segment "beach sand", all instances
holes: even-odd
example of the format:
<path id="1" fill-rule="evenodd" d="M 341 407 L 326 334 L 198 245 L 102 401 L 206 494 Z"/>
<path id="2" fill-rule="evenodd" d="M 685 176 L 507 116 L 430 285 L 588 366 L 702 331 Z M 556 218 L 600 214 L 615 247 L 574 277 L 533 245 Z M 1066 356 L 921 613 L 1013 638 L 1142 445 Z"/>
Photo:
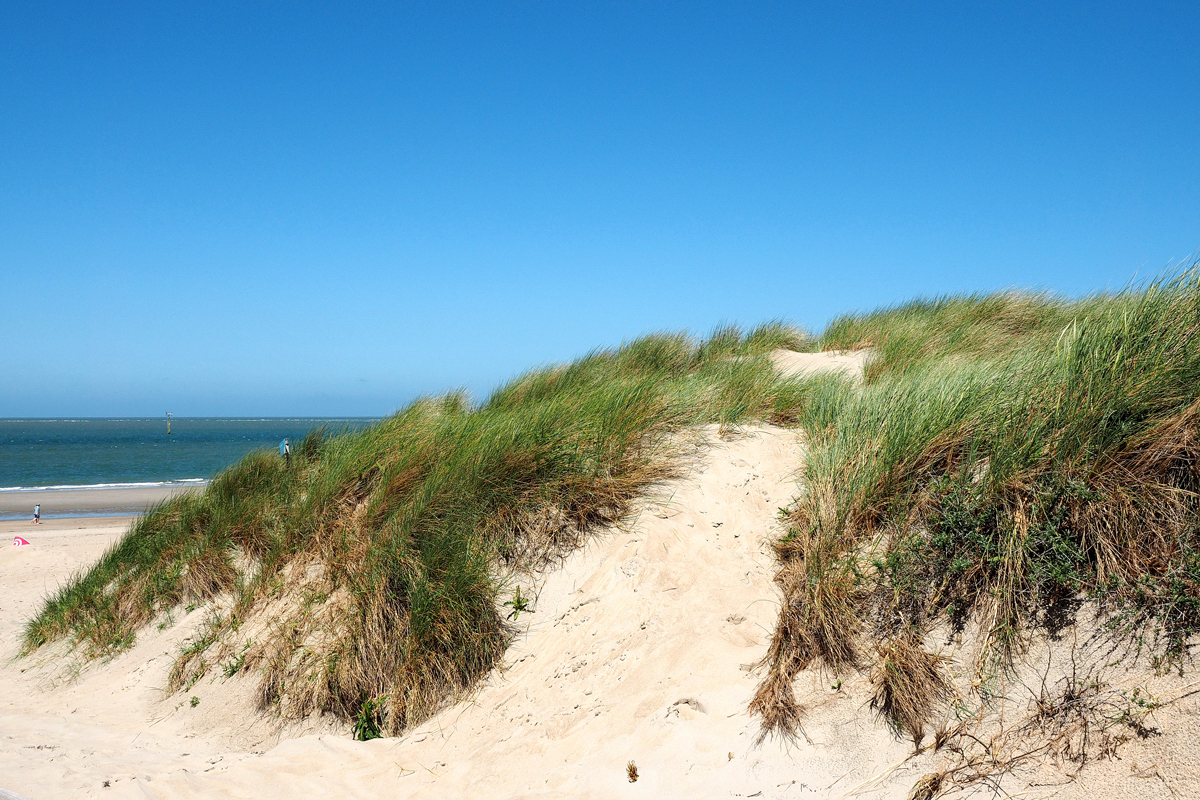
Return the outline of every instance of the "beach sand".
<path id="1" fill-rule="evenodd" d="M 0 520 L 18 515 L 28 521 L 32 518 L 35 505 L 41 504 L 43 523 L 49 519 L 78 517 L 82 515 L 103 515 L 113 517 L 129 517 L 142 513 L 148 508 L 179 494 L 202 489 L 202 485 L 132 486 L 128 487 L 0 491 Z"/>
<path id="2" fill-rule="evenodd" d="M 170 665 L 183 643 L 203 621 L 207 609 L 181 609 L 140 633 L 135 646 L 114 658 L 85 662 L 61 645 L 50 646 L 29 657 L 18 657 L 23 626 L 40 608 L 43 601 L 76 573 L 94 563 L 127 530 L 132 518 L 53 519 L 36 526 L 26 522 L 0 522 L 0 634 L 0 787 L 32 799 L 112 796 L 109 787 L 182 769 L 202 770 L 231 750 L 271 747 L 283 737 L 331 729 L 319 720 L 307 725 L 281 727 L 254 711 L 250 682 L 231 682 L 217 701 L 194 709 L 186 704 L 187 696 L 168 696 L 162 691 Z M 18 535 L 31 543 L 17 548 L 8 544 Z"/>
<path id="3" fill-rule="evenodd" d="M 834 677 L 814 669 L 801 674 L 795 689 L 806 710 L 804 739 L 755 743 L 759 728 L 747 711 L 780 604 L 769 542 L 779 534 L 777 511 L 794 497 L 804 442 L 794 431 L 760 425 L 723 438 L 711 427 L 689 475 L 661 486 L 627 525 L 606 529 L 555 569 L 524 583 L 535 604 L 517 620 L 520 632 L 498 669 L 476 691 L 401 738 L 354 742 L 345 723 L 321 717 L 285 727 L 255 708 L 256 675 L 225 677 L 215 668 L 192 688 L 169 696 L 163 690 L 171 663 L 210 609 L 178 609 L 142 632 L 133 648 L 111 659 L 82 663 L 59 644 L 17 659 L 20 632 L 46 595 L 96 559 L 125 531 L 128 520 L 96 519 L 46 523 L 0 523 L 0 536 L 23 535 L 33 544 L 0 549 L 0 786 L 28 798 L 245 798 L 280 797 L 395 798 L 905 798 L 916 780 L 942 763 L 943 754 L 914 755 L 911 742 L 897 740 L 871 710 L 867 675 Z M 1074 767 L 1047 767 L 1004 786 L 1023 797 L 1088 798 L 1195 797 L 1200 760 L 1190 745 L 1200 733 L 1200 696 L 1188 696 L 1190 677 L 1152 677 L 1155 696 L 1185 698 L 1156 713 L 1157 735 L 1123 744 L 1114 757 L 1073 776 Z M 1019 679 L 1030 687 L 1047 674 L 1047 650 L 1034 648 Z M 630 761 L 638 768 L 636 784 L 626 777 Z M 1140 668 L 1129 674 L 1141 684 L 1148 673 Z"/>

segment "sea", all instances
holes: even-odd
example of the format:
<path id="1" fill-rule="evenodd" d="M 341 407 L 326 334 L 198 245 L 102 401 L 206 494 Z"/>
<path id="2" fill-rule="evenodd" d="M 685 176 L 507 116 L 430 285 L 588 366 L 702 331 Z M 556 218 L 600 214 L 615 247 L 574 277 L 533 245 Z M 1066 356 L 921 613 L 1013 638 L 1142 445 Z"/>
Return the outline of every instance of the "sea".
<path id="1" fill-rule="evenodd" d="M 379 420 L 372 418 L 198 418 L 176 417 L 168 421 L 162 417 L 150 419 L 0 419 L 0 492 L 79 488 L 105 488 L 203 483 L 256 448 L 276 449 L 285 437 L 295 444 L 314 428 L 325 428 L 331 433 L 364 428 Z"/>

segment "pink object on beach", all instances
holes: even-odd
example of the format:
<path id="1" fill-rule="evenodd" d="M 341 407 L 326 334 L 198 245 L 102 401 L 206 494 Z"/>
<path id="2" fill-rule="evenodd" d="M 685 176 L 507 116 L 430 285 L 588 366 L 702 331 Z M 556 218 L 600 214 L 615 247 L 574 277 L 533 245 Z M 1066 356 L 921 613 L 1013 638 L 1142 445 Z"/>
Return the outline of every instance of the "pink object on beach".
<path id="1" fill-rule="evenodd" d="M 29 545 L 30 543 L 29 541 L 19 536 L 15 536 L 13 542 L 13 546 L 18 546 Z"/>

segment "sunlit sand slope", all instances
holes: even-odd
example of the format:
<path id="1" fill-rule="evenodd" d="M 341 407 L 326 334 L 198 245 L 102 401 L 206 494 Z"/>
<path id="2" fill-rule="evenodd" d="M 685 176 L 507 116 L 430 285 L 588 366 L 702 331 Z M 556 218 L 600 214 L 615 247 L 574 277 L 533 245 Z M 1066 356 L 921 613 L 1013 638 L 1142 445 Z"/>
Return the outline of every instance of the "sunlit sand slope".
<path id="1" fill-rule="evenodd" d="M 802 744 L 789 750 L 777 741 L 754 747 L 758 727 L 746 711 L 756 680 L 752 666 L 762 657 L 777 612 L 778 594 L 771 580 L 774 565 L 764 540 L 775 531 L 777 510 L 791 499 L 802 449 L 793 432 L 761 426 L 722 440 L 714 429 L 705 432 L 706 445 L 689 477 L 668 485 L 627 530 L 607 531 L 532 588 L 535 609 L 516 620 L 526 628 L 509 652 L 505 665 L 470 702 L 462 702 L 402 739 L 357 743 L 343 736 L 304 737 L 290 741 L 261 756 L 226 759 L 207 772 L 180 771 L 128 786 L 132 797 L 260 797 L 267 788 L 301 796 L 320 790 L 338 796 L 489 797 L 740 796 L 791 797 L 871 777 L 906 754 L 881 726 L 845 707 L 845 718 L 818 712 L 807 731 L 819 748 Z M 633 785 L 627 775 L 631 760 L 639 777 Z"/>

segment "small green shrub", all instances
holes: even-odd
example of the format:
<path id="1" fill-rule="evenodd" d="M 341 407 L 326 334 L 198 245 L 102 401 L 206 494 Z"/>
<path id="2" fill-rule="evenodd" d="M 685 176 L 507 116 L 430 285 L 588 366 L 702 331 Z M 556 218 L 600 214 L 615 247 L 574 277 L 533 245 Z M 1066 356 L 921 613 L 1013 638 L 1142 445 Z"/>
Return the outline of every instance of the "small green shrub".
<path id="1" fill-rule="evenodd" d="M 522 595 L 521 588 L 517 585 L 510 600 L 505 601 L 504 605 L 512 608 L 508 616 L 512 620 L 517 620 L 520 613 L 528 610 L 529 603 L 529 599 Z"/>
<path id="2" fill-rule="evenodd" d="M 355 718 L 353 728 L 353 738 L 359 741 L 367 741 L 383 737 L 383 724 L 382 719 L 386 697 L 374 699 L 364 699 Z"/>
<path id="3" fill-rule="evenodd" d="M 246 652 L 253 644 L 248 642 L 243 647 L 241 651 L 229 661 L 222 665 L 222 671 L 225 678 L 229 678 L 241 671 L 245 664 L 246 660 Z"/>

